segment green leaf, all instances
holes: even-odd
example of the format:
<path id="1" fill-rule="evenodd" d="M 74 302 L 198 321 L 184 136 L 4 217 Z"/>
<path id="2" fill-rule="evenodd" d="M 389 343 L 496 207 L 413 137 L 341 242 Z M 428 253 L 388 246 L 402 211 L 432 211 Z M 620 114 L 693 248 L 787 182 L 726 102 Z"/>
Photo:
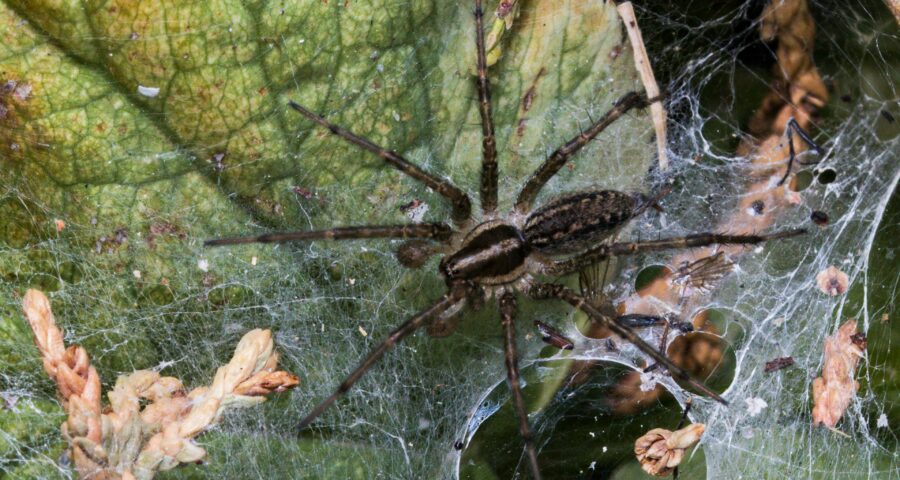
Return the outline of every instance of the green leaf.
<path id="1" fill-rule="evenodd" d="M 475 197 L 480 166 L 480 125 L 474 97 L 474 47 L 472 7 L 465 3 L 428 1 L 164 2 L 51 2 L 10 0 L 0 5 L 0 231 L 0 352 L 2 376 L 40 402 L 55 398 L 18 312 L 18 295 L 31 286 L 48 291 L 67 342 L 85 345 L 107 388 L 123 372 L 160 366 L 192 385 L 206 384 L 247 328 L 273 328 L 286 368 L 301 375 L 302 386 L 253 412 L 236 414 L 237 430 L 280 439 L 288 446 L 230 460 L 245 445 L 222 438 L 210 446 L 218 475 L 263 470 L 275 476 L 320 471 L 330 457 L 325 447 L 309 449 L 294 441 L 292 426 L 303 413 L 331 391 L 365 352 L 408 315 L 435 298 L 442 288 L 433 263 L 418 273 L 397 268 L 387 241 L 203 250 L 203 239 L 278 229 L 307 229 L 359 223 L 398 223 L 406 220 L 398 207 L 419 198 L 430 207 L 427 220 L 448 220 L 448 206 L 439 196 L 303 120 L 286 106 L 290 98 L 446 177 Z M 504 40 L 503 56 L 491 71 L 501 170 L 501 205 L 508 207 L 519 183 L 553 149 L 609 108 L 615 99 L 640 85 L 613 6 L 575 0 L 527 4 Z M 494 313 L 472 316 L 462 328 L 472 334 L 439 341 L 417 337 L 391 355 L 324 418 L 327 442 L 382 450 L 365 464 L 388 477 L 446 470 L 444 458 L 475 396 L 502 375 L 502 357 Z M 635 189 L 653 159 L 650 122 L 642 112 L 619 121 L 549 185 L 544 195 L 593 185 Z M 20 440 L 27 446 L 0 458 L 0 466 L 20 466 L 50 441 Z M 521 355 L 535 355 L 539 341 L 524 342 Z"/>

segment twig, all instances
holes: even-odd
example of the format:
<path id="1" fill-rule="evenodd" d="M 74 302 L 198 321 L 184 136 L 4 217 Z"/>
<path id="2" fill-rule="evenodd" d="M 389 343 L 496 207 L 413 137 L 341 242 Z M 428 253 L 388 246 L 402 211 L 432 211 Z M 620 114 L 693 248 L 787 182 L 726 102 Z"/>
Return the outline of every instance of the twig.
<path id="1" fill-rule="evenodd" d="M 651 101 L 650 108 L 656 134 L 659 166 L 660 170 L 665 171 L 668 167 L 667 144 L 667 120 L 665 110 L 660 99 L 660 91 L 654 75 L 649 57 L 647 53 L 631 1 L 617 3 L 616 7 L 628 33 L 633 50 L 635 65 L 645 89 L 647 98 Z"/>

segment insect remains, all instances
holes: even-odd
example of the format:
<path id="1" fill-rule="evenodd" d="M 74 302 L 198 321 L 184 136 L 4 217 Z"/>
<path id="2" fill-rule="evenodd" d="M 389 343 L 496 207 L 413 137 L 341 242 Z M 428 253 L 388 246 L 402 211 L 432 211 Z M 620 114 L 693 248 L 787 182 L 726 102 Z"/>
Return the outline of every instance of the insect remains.
<path id="1" fill-rule="evenodd" d="M 482 134 L 482 159 L 479 198 L 481 211 L 474 216 L 470 197 L 449 180 L 426 171 L 399 154 L 331 122 L 298 103 L 290 102 L 290 107 L 306 119 L 348 142 L 383 159 L 385 163 L 444 197 L 452 205 L 451 224 L 443 222 L 335 227 L 324 230 L 288 232 L 209 240 L 207 246 L 325 240 L 382 239 L 405 239 L 396 255 L 402 264 L 411 268 L 422 268 L 430 257 L 441 255 L 438 270 L 446 285 L 447 293 L 394 329 L 384 341 L 374 348 L 331 394 L 308 413 L 298 424 L 298 429 L 305 429 L 352 387 L 391 348 L 422 327 L 446 335 L 452 332 L 461 313 L 495 299 L 504 336 L 505 367 L 512 400 L 532 477 L 541 479 L 537 454 L 521 390 L 515 328 L 518 313 L 518 294 L 540 301 L 562 301 L 585 313 L 592 321 L 604 324 L 616 335 L 635 346 L 672 375 L 719 402 L 727 403 L 722 397 L 694 379 L 656 347 L 643 340 L 635 330 L 649 323 L 671 328 L 687 328 L 658 317 L 646 318 L 620 317 L 605 312 L 565 285 L 546 280 L 564 277 L 607 259 L 663 250 L 696 248 L 716 244 L 748 245 L 796 236 L 806 231 L 801 229 L 762 234 L 736 235 L 710 232 L 638 242 L 616 242 L 613 237 L 629 222 L 654 206 L 662 196 L 610 190 L 593 190 L 571 193 L 536 207 L 534 203 L 541 189 L 586 145 L 627 112 L 648 106 L 647 98 L 634 92 L 626 93 L 607 112 L 548 156 L 523 184 L 510 212 L 498 212 L 498 157 L 485 50 L 482 1 L 475 0 L 476 86 Z"/>
<path id="2" fill-rule="evenodd" d="M 544 342 L 557 348 L 563 350 L 570 350 L 574 349 L 574 343 L 563 335 L 557 330 L 541 321 L 535 320 L 534 324 L 537 328 Z"/>

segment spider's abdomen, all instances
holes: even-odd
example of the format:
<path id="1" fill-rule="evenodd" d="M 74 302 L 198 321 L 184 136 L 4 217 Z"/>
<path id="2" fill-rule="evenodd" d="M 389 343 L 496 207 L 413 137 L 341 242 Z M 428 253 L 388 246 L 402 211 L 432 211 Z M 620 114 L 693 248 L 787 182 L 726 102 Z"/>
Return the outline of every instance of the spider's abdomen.
<path id="1" fill-rule="evenodd" d="M 489 285 L 503 284 L 516 279 L 524 272 L 524 266 L 530 250 L 521 233 L 517 228 L 506 223 L 497 221 L 483 224 L 475 228 L 463 242 L 459 250 L 445 257 L 440 264 L 441 273 L 450 281 L 467 280 Z"/>
<path id="2" fill-rule="evenodd" d="M 524 237 L 530 246 L 545 254 L 560 254 L 571 253 L 582 250 L 609 236 L 631 218 L 636 210 L 636 199 L 632 195 L 616 191 L 605 190 L 578 193 L 557 199 L 537 209 L 527 218 L 524 230 Z"/>

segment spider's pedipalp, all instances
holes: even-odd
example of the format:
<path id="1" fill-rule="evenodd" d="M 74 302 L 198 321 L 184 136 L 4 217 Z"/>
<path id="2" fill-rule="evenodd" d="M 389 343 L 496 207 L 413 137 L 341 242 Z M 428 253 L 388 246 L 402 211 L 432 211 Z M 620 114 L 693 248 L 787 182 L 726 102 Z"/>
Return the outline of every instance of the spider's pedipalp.
<path id="1" fill-rule="evenodd" d="M 453 204 L 452 219 L 458 223 L 465 223 L 471 216 L 471 203 L 467 195 L 448 180 L 439 178 L 417 166 L 393 150 L 389 150 L 367 139 L 333 123 L 307 109 L 294 101 L 290 101 L 288 105 L 306 118 L 327 129 L 332 133 L 348 142 L 377 155 L 393 167 L 437 192 L 449 200 Z"/>

